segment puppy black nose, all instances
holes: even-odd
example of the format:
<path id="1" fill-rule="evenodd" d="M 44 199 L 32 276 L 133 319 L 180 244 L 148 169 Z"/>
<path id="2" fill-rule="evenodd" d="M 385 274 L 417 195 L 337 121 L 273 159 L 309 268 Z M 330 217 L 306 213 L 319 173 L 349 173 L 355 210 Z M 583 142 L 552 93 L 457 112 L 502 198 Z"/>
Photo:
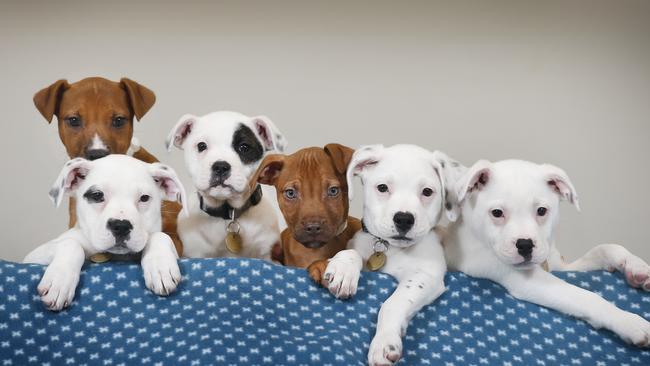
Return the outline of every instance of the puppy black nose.
<path id="1" fill-rule="evenodd" d="M 230 173 L 231 167 L 231 166 L 228 162 L 224 161 L 216 161 L 212 166 L 212 171 L 218 176 L 222 177 L 226 176 Z"/>
<path id="2" fill-rule="evenodd" d="M 394 223 L 397 229 L 400 233 L 404 233 L 411 229 L 415 223 L 415 219 L 412 213 L 406 212 L 397 212 L 393 218 Z"/>
<path id="3" fill-rule="evenodd" d="M 316 235 L 320 233 L 321 231 L 321 224 L 316 222 L 312 222 L 304 225 L 304 228 L 307 233 L 311 235 Z"/>
<path id="4" fill-rule="evenodd" d="M 109 151 L 105 149 L 90 149 L 92 150 L 87 150 L 85 154 L 86 159 L 91 160 L 95 160 L 103 157 L 109 155 Z"/>
<path id="5" fill-rule="evenodd" d="M 122 238 L 126 236 L 130 233 L 133 228 L 132 224 L 127 220 L 109 219 L 107 223 L 107 228 L 111 231 L 114 236 L 118 238 Z"/>
<path id="6" fill-rule="evenodd" d="M 534 246 L 533 240 L 529 239 L 518 239 L 515 244 L 519 254 L 526 259 L 530 259 Z"/>

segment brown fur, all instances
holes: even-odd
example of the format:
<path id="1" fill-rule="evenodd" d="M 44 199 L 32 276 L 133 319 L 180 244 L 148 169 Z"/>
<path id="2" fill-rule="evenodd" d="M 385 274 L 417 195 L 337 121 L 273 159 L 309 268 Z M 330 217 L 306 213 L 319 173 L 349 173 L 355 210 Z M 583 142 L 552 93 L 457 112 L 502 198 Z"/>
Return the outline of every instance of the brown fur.
<path id="1" fill-rule="evenodd" d="M 258 169 L 252 184 L 260 183 L 274 185 L 278 193 L 278 203 L 288 226 L 281 234 L 283 257 L 284 264 L 308 269 L 310 277 L 320 283 L 327 264 L 327 260 L 346 247 L 348 241 L 361 227 L 360 220 L 348 216 L 349 205 L 345 172 L 354 151 L 350 148 L 337 144 L 329 144 L 323 148 L 313 147 L 300 150 L 291 155 L 268 155 Z M 305 228 L 308 223 L 319 223 L 322 231 L 316 235 L 310 235 Z M 290 187 L 298 191 L 296 199 L 288 199 L 283 192 Z M 329 187 L 339 187 L 339 193 L 334 198 L 328 195 Z M 317 243 L 322 246 L 315 248 L 308 248 L 304 243 Z M 346 221 L 348 227 L 337 236 L 337 232 Z"/>
<path id="2" fill-rule="evenodd" d="M 140 120 L 155 103 L 155 95 L 152 91 L 132 80 L 123 77 L 118 83 L 98 77 L 91 77 L 72 84 L 62 79 L 36 93 L 33 99 L 35 106 L 49 123 L 57 116 L 59 135 L 70 158 L 84 157 L 96 134 L 100 137 L 111 153 L 125 154 L 130 146 L 133 133 L 133 118 Z M 178 254 L 182 255 L 182 244 L 178 236 L 176 228 L 177 216 L 181 209 L 181 204 L 164 200 L 161 208 L 163 232 L 167 233 L 173 240 Z M 150 163 L 159 161 L 145 149 L 141 148 L 133 156 L 138 159 Z M 69 206 L 69 228 L 76 224 L 76 206 L 72 197 Z M 78 117 L 82 123 L 80 127 L 72 127 L 65 120 L 70 117 Z M 127 122 L 121 127 L 113 127 L 112 122 L 116 116 L 124 117 Z"/>

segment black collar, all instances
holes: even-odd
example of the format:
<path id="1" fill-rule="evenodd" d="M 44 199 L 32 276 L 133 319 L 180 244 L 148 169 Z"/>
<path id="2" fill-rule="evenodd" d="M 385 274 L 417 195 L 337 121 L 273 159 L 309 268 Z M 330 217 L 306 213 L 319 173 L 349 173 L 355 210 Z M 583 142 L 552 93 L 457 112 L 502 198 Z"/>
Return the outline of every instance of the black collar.
<path id="1" fill-rule="evenodd" d="M 376 240 L 375 243 L 380 243 L 386 246 L 387 249 L 390 244 L 389 241 L 385 239 L 381 238 L 374 234 L 368 231 L 367 226 L 366 226 L 364 221 L 362 218 L 361 223 L 361 225 L 362 231 L 372 236 Z"/>
<path id="2" fill-rule="evenodd" d="M 255 206 L 262 200 L 262 194 L 261 185 L 258 184 L 255 190 L 243 206 L 239 208 L 235 209 L 227 202 L 217 207 L 211 207 L 206 205 L 202 196 L 198 194 L 200 209 L 210 216 L 221 218 L 225 220 L 233 220 L 245 213 L 250 207 Z"/>

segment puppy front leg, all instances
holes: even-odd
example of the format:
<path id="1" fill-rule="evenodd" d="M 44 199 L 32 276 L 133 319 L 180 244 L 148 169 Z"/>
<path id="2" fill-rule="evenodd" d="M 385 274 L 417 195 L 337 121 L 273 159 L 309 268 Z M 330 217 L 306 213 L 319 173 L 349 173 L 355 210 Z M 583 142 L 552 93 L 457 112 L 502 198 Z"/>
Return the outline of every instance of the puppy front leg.
<path id="1" fill-rule="evenodd" d="M 500 279 L 493 279 L 500 283 L 516 298 L 538 304 L 584 320 L 597 329 L 604 328 L 611 330 L 627 342 L 642 347 L 650 346 L 650 322 L 637 315 L 618 308 L 614 305 L 596 294 L 568 283 L 539 268 L 528 271 L 515 271 L 507 273 Z"/>
<path id="2" fill-rule="evenodd" d="M 382 305 L 379 312 L 376 332 L 370 345 L 368 356 L 368 361 L 370 366 L 387 365 L 392 365 L 400 359 L 402 354 L 402 337 L 405 335 L 409 320 L 423 307 L 431 303 L 445 291 L 444 282 L 444 272 L 435 275 L 420 271 L 416 271 L 410 274 L 403 276 L 397 288 L 389 298 Z"/>
<path id="3" fill-rule="evenodd" d="M 585 255 L 573 262 L 569 263 L 560 262 L 555 264 L 551 262 L 551 270 L 574 271 L 606 270 L 610 271 L 617 270 L 625 275 L 628 283 L 633 287 L 642 289 L 646 291 L 650 291 L 650 267 L 645 261 L 629 252 L 627 249 L 620 245 L 614 244 L 601 244 L 588 251 Z"/>
<path id="4" fill-rule="evenodd" d="M 49 310 L 58 311 L 68 306 L 72 303 L 79 280 L 81 269 L 85 259 L 85 255 L 83 247 L 77 242 L 69 237 L 58 241 L 47 243 L 33 252 L 25 258 L 25 262 L 32 262 L 32 258 L 36 259 L 40 255 L 47 253 L 51 254 L 51 259 L 39 284 L 37 287 L 37 291 L 40 296 L 43 303 Z"/>
<path id="5" fill-rule="evenodd" d="M 177 262 L 178 256 L 172 240 L 166 233 L 158 232 L 151 235 L 147 244 L 144 248 L 141 261 L 146 287 L 156 294 L 166 296 L 174 292 L 181 280 L 181 273 Z"/>
<path id="6" fill-rule="evenodd" d="M 339 252 L 333 257 L 329 261 L 323 277 L 324 284 L 334 296 L 340 299 L 348 298 L 355 295 L 357 290 L 358 282 L 363 265 L 363 259 L 359 253 L 353 249 L 348 249 Z"/>

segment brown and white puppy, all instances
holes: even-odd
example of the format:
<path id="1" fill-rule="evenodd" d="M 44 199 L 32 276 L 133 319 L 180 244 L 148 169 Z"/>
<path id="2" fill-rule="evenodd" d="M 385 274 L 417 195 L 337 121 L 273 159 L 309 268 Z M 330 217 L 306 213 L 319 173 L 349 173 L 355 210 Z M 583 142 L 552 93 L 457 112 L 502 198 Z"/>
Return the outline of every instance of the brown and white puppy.
<path id="1" fill-rule="evenodd" d="M 36 107 L 46 120 L 51 123 L 55 115 L 57 117 L 59 135 L 70 158 L 82 157 L 91 160 L 97 159 L 110 154 L 129 154 L 138 159 L 148 163 L 159 162 L 156 158 L 140 146 L 133 137 L 133 118 L 141 119 L 155 103 L 155 94 L 148 88 L 128 78 L 122 78 L 118 83 L 99 77 L 90 77 L 74 83 L 61 79 L 34 94 L 33 100 Z M 176 220 L 181 207 L 177 202 L 164 201 L 162 207 L 163 231 L 171 237 L 179 255 L 182 255 L 182 245 L 176 231 Z M 69 227 L 75 227 L 76 217 L 74 198 L 70 198 L 69 209 Z"/>
<path id="2" fill-rule="evenodd" d="M 305 148 L 290 155 L 268 155 L 258 168 L 254 182 L 275 186 L 279 205 L 288 227 L 281 234 L 284 265 L 307 268 L 311 278 L 320 283 L 327 264 L 327 260 L 346 247 L 347 243 L 361 227 L 360 220 L 348 216 L 349 207 L 346 171 L 354 150 L 339 144 L 328 144 L 324 148 L 316 147 Z"/>

